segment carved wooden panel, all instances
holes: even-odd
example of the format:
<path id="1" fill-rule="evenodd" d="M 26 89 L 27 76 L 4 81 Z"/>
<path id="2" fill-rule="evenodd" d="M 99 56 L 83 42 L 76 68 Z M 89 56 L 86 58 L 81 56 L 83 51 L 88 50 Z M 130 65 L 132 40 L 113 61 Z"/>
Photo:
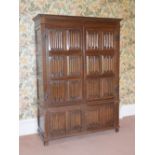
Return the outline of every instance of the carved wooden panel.
<path id="1" fill-rule="evenodd" d="M 64 81 L 62 80 L 60 81 L 52 81 L 50 85 L 51 91 L 50 90 L 51 94 L 50 93 L 51 101 L 54 103 L 58 102 L 56 103 L 59 104 L 59 103 L 65 101 L 66 95 L 66 90 L 67 86 L 65 85 L 68 84 Z"/>
<path id="2" fill-rule="evenodd" d="M 69 33 L 68 37 L 69 49 L 80 49 L 81 45 L 81 32 L 78 30 L 71 29 L 67 32 Z"/>
<path id="3" fill-rule="evenodd" d="M 82 60 L 81 56 L 67 56 L 67 75 L 70 76 L 77 76 L 81 75 L 82 69 Z"/>
<path id="4" fill-rule="evenodd" d="M 86 89 L 87 93 L 87 99 L 93 99 L 101 97 L 100 96 L 100 79 L 91 79 L 87 80 L 87 85 Z"/>
<path id="5" fill-rule="evenodd" d="M 82 99 L 82 84 L 81 80 L 69 80 L 68 83 L 68 100 L 75 100 Z"/>
<path id="6" fill-rule="evenodd" d="M 86 50 L 94 50 L 99 49 L 99 32 L 96 30 L 87 30 L 86 33 L 86 43 L 87 47 L 86 45 Z"/>
<path id="7" fill-rule="evenodd" d="M 64 56 L 53 56 L 49 58 L 50 63 L 49 66 L 50 73 L 50 77 L 54 78 L 57 77 L 61 77 L 65 76 L 65 67 L 66 69 L 65 63 L 66 59 L 65 61 L 66 57 Z"/>
<path id="8" fill-rule="evenodd" d="M 102 54 L 101 59 L 101 64 L 102 70 L 102 74 L 109 72 L 114 72 L 114 58 L 111 56 L 103 56 Z"/>
<path id="9" fill-rule="evenodd" d="M 66 133 L 66 113 L 64 112 L 55 112 L 57 113 L 52 113 L 50 116 L 50 131 L 51 135 L 56 136 L 61 135 L 65 135 Z"/>
<path id="10" fill-rule="evenodd" d="M 88 108 L 85 113 L 86 127 L 88 130 L 91 129 L 95 129 L 100 127 L 100 120 L 99 116 L 100 116 L 99 108 L 90 107 L 92 108 Z"/>
<path id="11" fill-rule="evenodd" d="M 115 104 L 111 103 L 106 104 L 108 103 L 101 105 L 100 105 L 93 107 L 94 106 L 87 107 L 87 109 L 85 113 L 86 126 L 88 130 L 91 129 L 96 129 L 101 128 L 110 127 L 114 126 L 114 105 Z"/>
<path id="12" fill-rule="evenodd" d="M 99 74 L 100 72 L 100 56 L 87 56 L 87 64 L 86 62 L 87 68 L 87 75 Z"/>
<path id="13" fill-rule="evenodd" d="M 106 30 L 105 28 L 104 30 L 100 28 L 95 28 L 93 29 L 89 29 L 91 30 L 87 29 L 86 32 L 86 50 L 103 50 L 114 49 L 114 31 L 113 31 L 109 29 Z"/>
<path id="14" fill-rule="evenodd" d="M 109 78 L 111 77 L 107 78 L 101 78 L 100 80 L 100 84 L 101 88 L 100 86 L 101 90 L 101 97 L 113 96 L 112 95 L 114 94 L 114 89 L 113 78 Z"/>
<path id="15" fill-rule="evenodd" d="M 81 110 L 72 110 L 74 111 L 70 111 L 69 116 L 69 130 L 72 132 L 80 131 L 82 128 L 82 114 Z"/>
<path id="16" fill-rule="evenodd" d="M 51 51 L 64 51 L 72 49 L 77 49 L 77 50 L 81 49 L 81 30 L 79 29 L 50 29 L 48 33 L 48 50 Z"/>
<path id="17" fill-rule="evenodd" d="M 112 103 L 107 103 L 109 104 L 105 104 L 105 105 L 100 107 L 100 121 L 101 127 L 112 126 L 114 125 L 114 104 Z"/>
<path id="18" fill-rule="evenodd" d="M 114 32 L 112 31 L 107 31 L 109 30 L 102 32 L 101 33 L 101 46 L 102 50 L 107 49 L 113 49 L 114 47 Z"/>

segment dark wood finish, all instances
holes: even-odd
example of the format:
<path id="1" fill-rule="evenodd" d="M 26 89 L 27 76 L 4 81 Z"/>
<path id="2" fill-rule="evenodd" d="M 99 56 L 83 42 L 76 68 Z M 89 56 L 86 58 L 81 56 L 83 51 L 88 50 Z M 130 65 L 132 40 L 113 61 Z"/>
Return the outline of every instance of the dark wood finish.
<path id="1" fill-rule="evenodd" d="M 38 14 L 34 19 L 35 24 L 35 30 L 37 65 L 37 84 L 38 106 L 38 131 L 42 138 L 45 144 L 47 144 L 49 140 L 74 135 L 93 132 L 113 128 L 117 131 L 119 130 L 119 45 L 120 23 L 121 19 L 100 18 L 84 17 L 63 16 Z"/>

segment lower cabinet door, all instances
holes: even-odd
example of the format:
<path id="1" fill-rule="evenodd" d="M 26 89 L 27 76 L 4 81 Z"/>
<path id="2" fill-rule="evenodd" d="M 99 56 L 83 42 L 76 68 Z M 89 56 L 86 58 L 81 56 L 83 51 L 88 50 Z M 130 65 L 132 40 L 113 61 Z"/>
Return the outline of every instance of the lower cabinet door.
<path id="1" fill-rule="evenodd" d="M 68 108 L 70 109 L 66 108 L 65 110 L 60 110 L 58 109 L 60 108 L 56 108 L 59 110 L 54 111 L 56 112 L 51 112 L 50 115 L 50 135 L 53 137 L 59 137 L 67 135 L 78 132 L 80 132 L 82 128 L 82 113 L 80 109 L 79 108 L 77 109 Z"/>
<path id="2" fill-rule="evenodd" d="M 69 116 L 68 121 L 69 119 L 68 133 L 80 132 L 82 128 L 82 114 L 81 110 L 71 110 L 73 111 L 69 111 Z"/>
<path id="3" fill-rule="evenodd" d="M 66 112 L 52 112 L 50 115 L 50 133 L 52 137 L 57 137 L 62 136 L 66 134 L 66 128 L 67 130 L 66 122 L 67 118 L 66 117 Z"/>
<path id="4" fill-rule="evenodd" d="M 100 107 L 100 124 L 102 128 L 107 128 L 105 127 L 109 128 L 107 127 L 113 127 L 114 125 L 114 104 L 112 103 L 109 103 L 105 104 L 106 105 Z"/>
<path id="5" fill-rule="evenodd" d="M 50 112 L 50 119 L 49 117 L 50 123 L 49 129 L 50 131 L 50 135 L 53 137 L 61 137 L 84 131 L 85 130 L 94 130 L 107 128 L 112 127 L 114 127 L 114 104 L 112 103 L 104 103 L 106 104 L 98 105 L 87 105 L 85 109 L 81 110 L 80 106 L 76 107 L 73 106 L 67 107 L 56 108 Z"/>
<path id="6" fill-rule="evenodd" d="M 86 129 L 89 130 L 93 130 L 103 128 L 113 127 L 114 125 L 114 104 L 112 103 L 107 103 L 103 105 L 93 106 L 88 106 L 86 111 L 85 112 Z"/>
<path id="7" fill-rule="evenodd" d="M 94 129 L 98 129 L 100 126 L 100 120 L 99 107 L 97 106 L 91 106 L 86 108 L 88 109 L 85 111 L 85 117 L 86 129 L 89 130 Z"/>

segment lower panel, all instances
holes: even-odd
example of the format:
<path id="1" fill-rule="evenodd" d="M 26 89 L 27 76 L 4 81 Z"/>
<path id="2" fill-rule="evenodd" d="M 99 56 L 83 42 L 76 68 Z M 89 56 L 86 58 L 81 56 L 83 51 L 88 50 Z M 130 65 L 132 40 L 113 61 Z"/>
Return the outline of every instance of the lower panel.
<path id="1" fill-rule="evenodd" d="M 65 108 L 60 110 L 60 108 L 56 108 L 58 109 L 54 111 L 56 112 L 50 112 L 50 119 L 49 117 L 50 122 L 50 126 L 49 131 L 50 129 L 50 135 L 53 137 L 59 137 L 67 135 L 71 133 L 80 132 L 82 128 L 82 113 L 79 106 L 79 108 L 67 108 L 67 107 Z"/>
<path id="2" fill-rule="evenodd" d="M 88 106 L 86 112 L 85 111 L 86 129 L 88 130 L 92 130 L 101 128 L 110 127 L 114 125 L 114 104 L 112 103 L 107 103 L 103 105 L 93 106 L 95 105 L 91 106 Z"/>
<path id="3" fill-rule="evenodd" d="M 50 116 L 50 134 L 53 136 L 61 136 L 66 134 L 66 113 L 64 112 L 54 112 L 56 113 L 52 113 Z"/>
<path id="4" fill-rule="evenodd" d="M 45 124 L 48 128 L 49 129 L 44 132 L 49 132 L 45 135 L 49 135 L 48 139 L 53 139 L 57 138 L 64 137 L 84 132 L 90 132 L 99 130 L 103 130 L 109 128 L 114 128 L 114 103 L 112 102 L 108 102 L 110 103 L 106 103 L 95 105 L 85 105 L 57 107 L 49 108 L 47 114 L 48 112 L 48 119 L 45 120 Z"/>

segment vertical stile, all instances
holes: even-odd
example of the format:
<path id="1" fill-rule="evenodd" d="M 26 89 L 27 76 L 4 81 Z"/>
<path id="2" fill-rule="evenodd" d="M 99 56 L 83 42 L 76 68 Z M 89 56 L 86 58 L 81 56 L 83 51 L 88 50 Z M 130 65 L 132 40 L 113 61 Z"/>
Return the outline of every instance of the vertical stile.
<path id="1" fill-rule="evenodd" d="M 106 31 L 106 49 L 108 49 L 108 33 Z"/>
<path id="2" fill-rule="evenodd" d="M 61 82 L 59 80 L 58 89 L 58 104 L 60 101 L 61 91 L 60 87 L 61 89 Z"/>
<path id="3" fill-rule="evenodd" d="M 81 47 L 79 45 L 80 41 L 79 36 L 81 34 L 77 33 L 77 48 Z"/>
<path id="4" fill-rule="evenodd" d="M 55 56 L 56 61 L 55 64 L 55 76 L 57 76 L 58 64 L 57 56 Z"/>
<path id="5" fill-rule="evenodd" d="M 70 60 L 70 75 L 72 75 L 72 58 L 73 57 L 69 56 Z"/>
<path id="6" fill-rule="evenodd" d="M 91 35 L 92 39 L 92 51 L 94 48 L 94 33 L 92 31 Z"/>
<path id="7" fill-rule="evenodd" d="M 87 66 L 86 64 L 87 70 L 87 76 L 89 73 L 89 66 L 90 68 L 89 63 L 88 56 L 86 56 L 86 62 Z"/>
<path id="8" fill-rule="evenodd" d="M 60 31 L 58 31 L 58 52 L 60 49 Z"/>
<path id="9" fill-rule="evenodd" d="M 105 32 L 101 33 L 103 34 L 103 49 L 107 48 L 105 46 Z"/>
<path id="10" fill-rule="evenodd" d="M 102 58 L 102 70 L 104 74 L 105 68 L 105 60 L 103 55 Z"/>
<path id="11" fill-rule="evenodd" d="M 95 72 L 95 66 L 96 68 L 95 63 L 95 56 L 93 56 L 93 75 Z"/>
<path id="12" fill-rule="evenodd" d="M 114 72 L 113 65 L 113 57 L 111 57 L 111 68 L 112 72 Z"/>
<path id="13" fill-rule="evenodd" d="M 92 66 L 91 60 L 91 56 L 87 56 L 88 60 L 89 67 L 89 71 L 88 74 L 92 73 L 91 72 L 91 64 Z"/>
<path id="14" fill-rule="evenodd" d="M 55 35 L 56 45 L 55 49 L 57 50 L 58 44 L 57 31 L 55 31 Z"/>
<path id="15" fill-rule="evenodd" d="M 73 58 L 72 65 L 73 65 L 72 74 L 73 75 L 75 71 L 75 57 L 73 55 L 72 60 Z"/>
<path id="16" fill-rule="evenodd" d="M 92 73 L 91 72 L 91 67 L 92 65 L 91 60 L 91 56 L 87 56 L 88 60 L 89 70 L 88 74 Z"/>
<path id="17" fill-rule="evenodd" d="M 73 48 L 75 47 L 75 35 L 74 31 L 72 31 L 73 41 L 72 49 Z"/>
<path id="18" fill-rule="evenodd" d="M 97 50 L 99 47 L 99 41 L 98 43 L 99 34 L 97 32 L 96 37 L 96 42 Z"/>
<path id="19" fill-rule="evenodd" d="M 86 32 L 86 50 L 88 50 L 89 43 L 88 38 L 89 40 L 88 33 L 89 32 Z"/>
<path id="20" fill-rule="evenodd" d="M 92 49 L 92 36 L 93 35 L 89 34 L 90 40 L 90 49 Z"/>
<path id="21" fill-rule="evenodd" d="M 113 33 L 112 31 L 111 38 L 111 46 L 113 49 Z"/>
<path id="22" fill-rule="evenodd" d="M 111 42 L 110 31 L 108 34 L 108 39 L 109 37 L 108 41 L 109 39 L 109 50 L 111 47 Z"/>
<path id="23" fill-rule="evenodd" d="M 104 33 L 104 46 L 106 50 L 107 46 L 105 45 L 107 45 L 106 38 L 106 33 Z"/>
<path id="24" fill-rule="evenodd" d="M 67 56 L 67 77 L 70 73 L 70 63 L 69 56 Z"/>
<path id="25" fill-rule="evenodd" d="M 70 75 L 72 75 L 72 57 L 71 56 L 69 57 L 70 63 Z"/>
<path id="26" fill-rule="evenodd" d="M 109 72 L 111 72 L 111 56 L 109 56 Z"/>
<path id="27" fill-rule="evenodd" d="M 94 40 L 94 51 L 96 48 L 96 33 L 95 31 L 93 36 Z"/>
<path id="28" fill-rule="evenodd" d="M 112 64 L 111 66 L 112 62 L 111 64 L 112 60 L 112 58 L 113 57 L 109 56 L 110 62 L 110 72 L 112 72 Z"/>
<path id="29" fill-rule="evenodd" d="M 105 55 L 105 72 L 107 72 L 107 57 Z"/>
<path id="30" fill-rule="evenodd" d="M 74 48 L 77 49 L 77 31 L 75 31 L 74 34 Z"/>
<path id="31" fill-rule="evenodd" d="M 110 56 L 108 56 L 108 72 L 110 72 Z"/>
<path id="32" fill-rule="evenodd" d="M 73 47 L 73 34 L 72 30 L 70 32 L 71 36 L 70 40 L 71 38 L 71 42 L 70 49 L 74 48 Z"/>
<path id="33" fill-rule="evenodd" d="M 71 76 L 73 73 L 73 57 L 71 57 Z"/>

